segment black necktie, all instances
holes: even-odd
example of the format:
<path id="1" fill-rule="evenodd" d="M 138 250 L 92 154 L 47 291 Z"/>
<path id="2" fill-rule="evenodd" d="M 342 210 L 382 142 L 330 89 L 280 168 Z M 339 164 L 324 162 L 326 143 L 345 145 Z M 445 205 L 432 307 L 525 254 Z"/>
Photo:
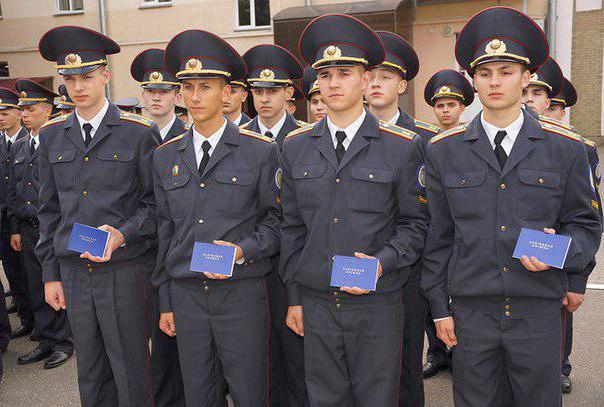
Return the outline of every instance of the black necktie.
<path id="1" fill-rule="evenodd" d="M 202 143 L 202 146 L 203 156 L 199 166 L 199 172 L 200 176 L 202 176 L 206 166 L 209 161 L 210 158 L 209 151 L 211 149 L 211 145 L 207 140 Z"/>
<path id="2" fill-rule="evenodd" d="M 273 135 L 270 131 L 266 131 L 264 135 L 266 136 L 264 137 L 267 137 L 271 139 L 273 139 Z"/>
<path id="3" fill-rule="evenodd" d="M 91 132 L 92 130 L 92 126 L 90 123 L 86 123 L 83 125 L 83 129 L 85 133 L 85 145 L 87 148 L 92 140 Z"/>
<path id="4" fill-rule="evenodd" d="M 32 156 L 35 152 L 35 149 L 36 143 L 35 139 L 32 138 L 31 140 L 30 147 L 30 153 Z"/>
<path id="5" fill-rule="evenodd" d="M 502 169 L 503 169 L 507 158 L 507 155 L 505 151 L 501 145 L 501 143 L 507 134 L 506 131 L 501 130 L 497 132 L 495 139 L 495 147 L 494 151 Z"/>
<path id="6" fill-rule="evenodd" d="M 12 147 L 12 143 L 9 139 L 7 142 L 7 150 L 10 154 L 11 145 Z"/>
<path id="7" fill-rule="evenodd" d="M 337 145 L 335 150 L 338 163 L 340 163 L 345 153 L 345 149 L 343 143 L 343 142 L 346 138 L 347 137 L 345 132 L 340 130 L 336 132 Z"/>

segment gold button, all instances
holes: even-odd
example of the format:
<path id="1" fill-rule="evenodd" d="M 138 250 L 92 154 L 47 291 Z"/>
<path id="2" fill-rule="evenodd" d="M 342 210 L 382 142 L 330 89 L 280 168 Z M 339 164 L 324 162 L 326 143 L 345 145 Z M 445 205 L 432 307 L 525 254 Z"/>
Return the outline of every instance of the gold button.
<path id="1" fill-rule="evenodd" d="M 113 157 L 114 160 L 117 160 L 119 158 L 117 154 L 114 154 Z"/>
<path id="2" fill-rule="evenodd" d="M 508 228 L 504 225 L 503 225 L 500 227 L 501 231 L 506 231 L 507 229 Z"/>
<path id="3" fill-rule="evenodd" d="M 29 166 L 32 167 L 33 165 L 33 163 L 30 163 Z"/>
<path id="4" fill-rule="evenodd" d="M 93 272 L 93 269 L 91 268 L 88 269 L 89 272 Z"/>
<path id="5" fill-rule="evenodd" d="M 204 290 L 207 291 L 209 290 L 209 288 L 206 284 L 206 286 L 204 286 Z"/>
<path id="6" fill-rule="evenodd" d="M 504 301 L 509 302 L 510 299 L 507 297 L 504 299 Z"/>
<path id="7" fill-rule="evenodd" d="M 338 218 L 334 218 L 333 221 L 334 223 L 338 223 L 339 221 L 339 219 Z"/>
<path id="8" fill-rule="evenodd" d="M 89 161 L 89 157 L 87 156 L 85 156 L 84 159 L 85 162 L 88 162 Z"/>
<path id="9" fill-rule="evenodd" d="M 544 179 L 543 178 L 539 178 L 538 181 L 541 185 L 542 184 L 544 183 Z"/>
<path id="10" fill-rule="evenodd" d="M 89 268 L 93 266 L 89 263 L 87 263 L 86 266 L 87 267 Z"/>
<path id="11" fill-rule="evenodd" d="M 505 189 L 506 188 L 506 184 L 505 183 L 502 183 L 501 185 L 500 183 L 500 187 L 501 189 Z"/>
<path id="12" fill-rule="evenodd" d="M 502 270 L 504 272 L 508 272 L 508 268 L 507 267 L 503 267 Z"/>
<path id="13" fill-rule="evenodd" d="M 233 183 L 237 182 L 237 178 L 235 177 L 233 177 L 232 180 L 232 182 L 235 182 Z"/>
<path id="14" fill-rule="evenodd" d="M 510 308 L 510 305 L 506 305 L 505 308 L 507 310 L 511 309 Z"/>
<path id="15" fill-rule="evenodd" d="M 201 182 L 203 183 L 200 183 L 200 188 L 204 188 L 205 187 L 205 183 Z"/>
<path id="16" fill-rule="evenodd" d="M 337 305 L 336 303 L 336 307 L 339 309 L 341 306 L 342 305 L 338 303 Z"/>
<path id="17" fill-rule="evenodd" d="M 199 224 L 203 224 L 204 222 L 204 220 L 203 219 L 199 219 L 198 222 Z"/>
<path id="18" fill-rule="evenodd" d="M 369 178 L 372 179 L 374 178 L 374 175 L 373 174 L 369 174 Z"/>
<path id="19" fill-rule="evenodd" d="M 512 314 L 508 311 L 506 311 L 505 314 L 506 316 L 510 316 Z"/>
<path id="20" fill-rule="evenodd" d="M 88 191 L 83 191 L 83 196 L 87 197 L 88 195 Z"/>
<path id="21" fill-rule="evenodd" d="M 335 182 L 338 184 L 342 181 L 341 180 L 340 178 L 336 178 Z"/>
<path id="22" fill-rule="evenodd" d="M 461 184 L 464 185 L 466 184 L 466 180 L 464 178 L 462 181 L 461 179 Z"/>
<path id="23" fill-rule="evenodd" d="M 27 204 L 30 205 L 31 205 L 31 201 L 27 201 Z"/>
<path id="24" fill-rule="evenodd" d="M 338 292 L 336 291 L 334 291 L 333 294 L 334 296 L 338 296 Z"/>
<path id="25" fill-rule="evenodd" d="M 308 173 L 306 170 L 304 173 L 305 178 L 307 176 L 308 174 Z"/>
<path id="26" fill-rule="evenodd" d="M 29 181 L 27 185 L 30 186 L 33 184 L 30 182 Z"/>
<path id="27" fill-rule="evenodd" d="M 63 158 L 63 156 L 58 156 L 57 158 L 60 162 Z"/>

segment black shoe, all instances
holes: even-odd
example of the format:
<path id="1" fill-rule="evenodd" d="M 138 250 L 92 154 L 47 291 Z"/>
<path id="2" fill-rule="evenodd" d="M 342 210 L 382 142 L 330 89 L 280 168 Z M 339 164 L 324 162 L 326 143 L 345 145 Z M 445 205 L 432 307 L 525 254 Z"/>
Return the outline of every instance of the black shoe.
<path id="1" fill-rule="evenodd" d="M 451 365 L 448 363 L 442 363 L 438 364 L 429 361 L 424 364 L 423 369 L 423 378 L 430 378 L 438 374 L 440 371 L 448 369 Z"/>
<path id="2" fill-rule="evenodd" d="M 72 354 L 69 354 L 62 351 L 53 351 L 44 364 L 44 369 L 52 369 L 62 365 L 66 362 L 71 358 Z"/>
<path id="3" fill-rule="evenodd" d="M 51 349 L 45 350 L 38 347 L 29 353 L 18 358 L 18 364 L 29 364 L 41 361 L 49 357 L 53 353 Z"/>
<path id="4" fill-rule="evenodd" d="M 7 308 L 7 313 L 9 314 L 16 313 L 17 311 L 17 307 L 15 303 L 13 301 Z"/>
<path id="5" fill-rule="evenodd" d="M 30 325 L 22 325 L 19 327 L 11 333 L 11 339 L 15 339 L 21 337 L 26 336 L 32 333 L 33 329 L 34 328 Z"/>
<path id="6" fill-rule="evenodd" d="M 561 390 L 563 394 L 566 394 L 571 393 L 572 389 L 572 383 L 570 377 L 563 374 L 561 376 Z"/>

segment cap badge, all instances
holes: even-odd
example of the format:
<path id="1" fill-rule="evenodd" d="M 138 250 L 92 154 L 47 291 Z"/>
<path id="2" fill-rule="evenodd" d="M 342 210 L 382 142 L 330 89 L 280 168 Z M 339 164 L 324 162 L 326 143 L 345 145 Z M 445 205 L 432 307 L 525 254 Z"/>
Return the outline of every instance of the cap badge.
<path id="1" fill-rule="evenodd" d="M 192 58 L 187 61 L 185 70 L 187 71 L 191 71 L 196 72 L 202 69 L 202 65 L 201 61 L 195 58 Z"/>
<path id="2" fill-rule="evenodd" d="M 23 98 L 27 98 L 27 93 L 24 91 L 23 90 L 20 94 L 20 97 Z"/>
<path id="3" fill-rule="evenodd" d="M 151 82 L 162 82 L 164 78 L 163 79 L 163 75 L 160 72 L 156 71 L 155 71 L 151 73 L 149 78 Z"/>
<path id="4" fill-rule="evenodd" d="M 502 41 L 498 39 L 492 39 L 487 45 L 484 51 L 488 54 L 493 54 L 497 55 L 498 54 L 502 54 L 506 52 L 507 48 L 506 44 Z"/>
<path id="5" fill-rule="evenodd" d="M 326 59 L 336 59 L 341 57 L 342 56 L 342 52 L 340 48 L 336 46 L 332 45 L 330 45 L 324 50 L 323 54 L 323 58 Z"/>
<path id="6" fill-rule="evenodd" d="M 82 59 L 78 54 L 72 53 L 70 54 L 68 54 L 65 58 L 65 64 L 69 66 L 74 66 L 79 65 L 82 63 Z"/>
<path id="7" fill-rule="evenodd" d="M 267 80 L 274 80 L 275 78 L 275 72 L 272 70 L 268 69 L 264 69 L 260 74 L 261 78 Z"/>
<path id="8" fill-rule="evenodd" d="M 451 91 L 451 89 L 447 86 L 443 86 L 439 89 L 439 93 L 450 93 Z"/>
<path id="9" fill-rule="evenodd" d="M 67 99 L 65 95 L 62 95 L 61 97 L 61 101 L 66 101 Z"/>
<path id="10" fill-rule="evenodd" d="M 538 82 L 539 80 L 538 74 L 537 73 L 533 73 L 530 78 L 530 81 L 533 82 Z"/>

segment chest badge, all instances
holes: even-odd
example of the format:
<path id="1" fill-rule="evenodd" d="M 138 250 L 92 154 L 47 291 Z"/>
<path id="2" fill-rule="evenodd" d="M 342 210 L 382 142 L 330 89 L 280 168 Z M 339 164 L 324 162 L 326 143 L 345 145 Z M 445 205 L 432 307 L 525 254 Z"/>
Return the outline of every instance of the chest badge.
<path id="1" fill-rule="evenodd" d="M 172 168 L 172 176 L 174 177 L 178 176 L 179 172 L 179 167 L 178 165 L 174 165 Z"/>

